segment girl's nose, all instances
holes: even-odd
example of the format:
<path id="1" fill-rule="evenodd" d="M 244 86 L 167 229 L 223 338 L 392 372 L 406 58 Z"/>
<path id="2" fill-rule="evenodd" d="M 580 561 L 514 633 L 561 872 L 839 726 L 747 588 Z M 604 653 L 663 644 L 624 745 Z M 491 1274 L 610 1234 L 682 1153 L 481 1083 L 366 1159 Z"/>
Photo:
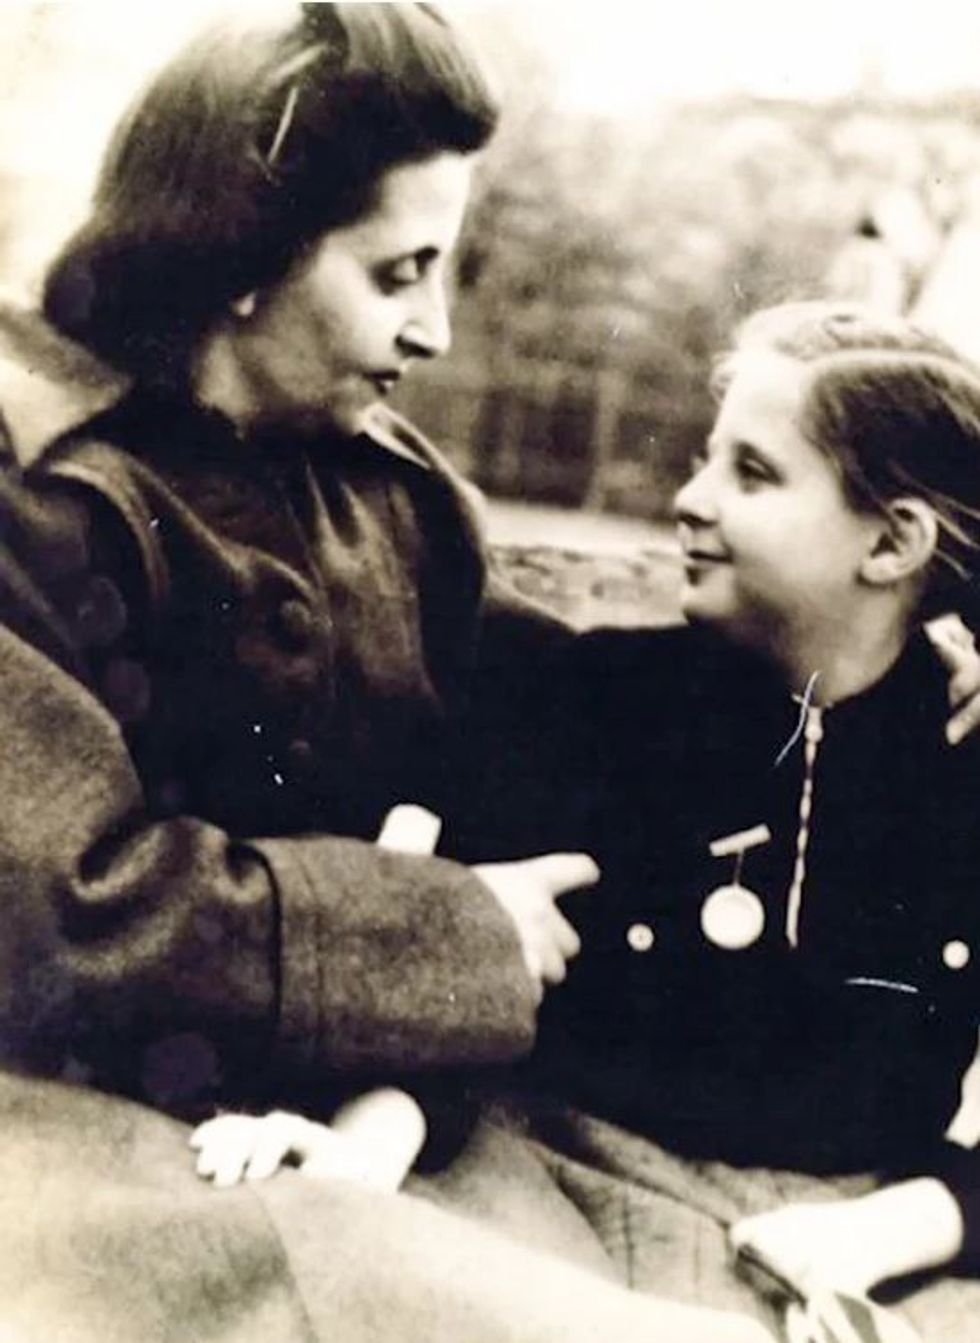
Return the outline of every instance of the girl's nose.
<path id="1" fill-rule="evenodd" d="M 714 521 L 716 517 L 716 508 L 713 500 L 708 465 L 702 465 L 676 493 L 673 504 L 674 517 L 676 521 L 690 525 L 701 525 Z"/>

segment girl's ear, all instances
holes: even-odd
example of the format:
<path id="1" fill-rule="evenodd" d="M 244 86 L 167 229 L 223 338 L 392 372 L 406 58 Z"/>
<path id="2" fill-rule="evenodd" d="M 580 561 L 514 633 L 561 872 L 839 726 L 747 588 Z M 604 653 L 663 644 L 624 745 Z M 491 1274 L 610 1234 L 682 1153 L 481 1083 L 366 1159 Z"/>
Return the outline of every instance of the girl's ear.
<path id="1" fill-rule="evenodd" d="M 873 545 L 861 566 L 860 573 L 865 582 L 875 586 L 891 585 L 922 573 L 932 560 L 938 541 L 938 524 L 934 510 L 924 500 L 914 497 L 902 497 L 891 500 L 885 507 L 883 522 Z"/>

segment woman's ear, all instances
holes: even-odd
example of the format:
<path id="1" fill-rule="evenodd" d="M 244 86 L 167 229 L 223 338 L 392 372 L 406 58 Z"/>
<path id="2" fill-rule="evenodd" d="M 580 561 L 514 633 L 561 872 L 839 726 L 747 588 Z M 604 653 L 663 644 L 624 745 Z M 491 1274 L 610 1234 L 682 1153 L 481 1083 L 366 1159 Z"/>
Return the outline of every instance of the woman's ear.
<path id="1" fill-rule="evenodd" d="M 866 583 L 876 586 L 887 586 L 921 574 L 932 560 L 938 541 L 938 524 L 935 512 L 925 501 L 916 497 L 902 497 L 890 500 L 885 507 L 882 524 L 873 545 L 861 566 L 860 575 Z"/>
<path id="2" fill-rule="evenodd" d="M 254 290 L 234 299 L 231 304 L 231 309 L 235 317 L 240 321 L 246 321 L 254 315 L 257 303 L 257 296 Z"/>

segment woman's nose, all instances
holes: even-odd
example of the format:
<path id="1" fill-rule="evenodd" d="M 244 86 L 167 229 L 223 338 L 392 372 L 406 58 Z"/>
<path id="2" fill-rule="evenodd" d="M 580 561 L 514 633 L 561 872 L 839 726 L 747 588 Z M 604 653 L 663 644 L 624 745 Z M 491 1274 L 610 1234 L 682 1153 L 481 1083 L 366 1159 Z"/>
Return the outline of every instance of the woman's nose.
<path id="1" fill-rule="evenodd" d="M 420 288 L 416 291 L 416 300 L 407 317 L 399 337 L 400 344 L 412 355 L 430 358 L 446 354 L 451 346 L 451 325 L 445 288 L 441 281 L 435 281 Z"/>

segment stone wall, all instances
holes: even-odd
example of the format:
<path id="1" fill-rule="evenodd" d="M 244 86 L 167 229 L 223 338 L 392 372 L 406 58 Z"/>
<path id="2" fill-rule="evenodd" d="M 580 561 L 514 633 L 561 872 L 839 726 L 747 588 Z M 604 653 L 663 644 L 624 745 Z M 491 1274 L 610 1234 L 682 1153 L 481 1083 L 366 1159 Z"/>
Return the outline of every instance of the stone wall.
<path id="1" fill-rule="evenodd" d="M 677 557 L 661 550 L 641 550 L 629 555 L 600 553 L 547 546 L 498 545 L 493 549 L 501 568 L 516 588 L 581 627 L 598 624 L 624 626 L 636 625 L 659 626 L 677 623 L 680 618 L 677 603 L 679 564 Z"/>

